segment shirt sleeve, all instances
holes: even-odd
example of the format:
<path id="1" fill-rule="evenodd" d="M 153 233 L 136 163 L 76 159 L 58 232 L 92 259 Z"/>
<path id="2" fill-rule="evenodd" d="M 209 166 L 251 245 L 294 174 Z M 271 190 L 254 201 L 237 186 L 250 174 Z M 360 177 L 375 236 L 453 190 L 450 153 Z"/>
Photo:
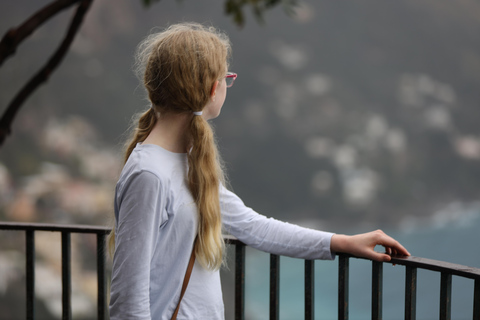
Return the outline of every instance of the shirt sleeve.
<path id="1" fill-rule="evenodd" d="M 315 259 L 334 260 L 335 256 L 330 250 L 330 244 L 333 233 L 325 232 L 302 227 L 263 216 L 246 206 L 240 198 L 232 192 L 221 186 L 220 189 L 220 201 L 222 212 L 222 217 L 225 231 L 251 247 L 270 253 L 292 257 L 312 260 Z"/>
<path id="2" fill-rule="evenodd" d="M 143 171 L 128 177 L 124 183 L 117 185 L 115 200 L 116 231 L 115 250 L 112 273 L 110 309 L 110 320 L 129 319 L 151 319 L 150 310 L 150 275 L 151 261 L 159 229 L 168 217 L 165 211 L 165 193 L 159 178 L 150 172 Z"/>

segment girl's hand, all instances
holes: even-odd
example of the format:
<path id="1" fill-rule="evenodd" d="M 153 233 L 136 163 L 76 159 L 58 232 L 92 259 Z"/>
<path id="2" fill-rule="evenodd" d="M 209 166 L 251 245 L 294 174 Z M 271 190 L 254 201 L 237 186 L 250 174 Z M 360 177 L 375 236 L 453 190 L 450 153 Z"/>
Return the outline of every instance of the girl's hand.
<path id="1" fill-rule="evenodd" d="M 331 241 L 331 251 L 338 252 L 347 253 L 358 257 L 362 257 L 381 262 L 387 262 L 391 260 L 391 255 L 398 255 L 409 256 L 410 254 L 399 242 L 387 235 L 381 230 L 377 230 L 372 232 L 350 236 L 337 234 L 333 235 Z M 376 245 L 382 245 L 385 249 L 385 253 L 376 252 L 374 249 Z"/>

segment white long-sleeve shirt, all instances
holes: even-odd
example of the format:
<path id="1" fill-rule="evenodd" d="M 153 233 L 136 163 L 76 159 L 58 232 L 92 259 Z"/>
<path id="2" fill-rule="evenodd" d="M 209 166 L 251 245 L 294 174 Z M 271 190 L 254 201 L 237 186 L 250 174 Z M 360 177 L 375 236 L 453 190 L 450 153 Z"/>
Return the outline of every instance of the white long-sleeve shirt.
<path id="1" fill-rule="evenodd" d="M 187 154 L 172 153 L 156 145 L 146 144 L 138 144 L 127 161 L 117 184 L 115 198 L 116 238 L 111 287 L 110 320 L 128 319 L 169 320 L 177 305 L 184 277 L 197 232 L 198 216 L 196 206 L 186 184 L 187 164 Z M 330 251 L 331 233 L 304 228 L 260 215 L 245 205 L 240 198 L 222 186 L 220 190 L 220 202 L 223 226 L 226 231 L 248 245 L 266 252 L 306 259 L 333 259 L 334 255 Z M 177 319 L 202 319 L 209 320 L 224 319 L 224 312 L 219 271 L 206 270 L 196 262 L 194 266 L 188 286 L 181 304 Z"/>

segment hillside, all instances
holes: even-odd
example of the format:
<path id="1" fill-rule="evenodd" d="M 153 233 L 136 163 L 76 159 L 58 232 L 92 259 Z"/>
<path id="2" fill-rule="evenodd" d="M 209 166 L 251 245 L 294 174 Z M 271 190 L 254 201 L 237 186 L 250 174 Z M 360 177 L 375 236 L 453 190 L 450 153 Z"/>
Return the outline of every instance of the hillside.
<path id="1" fill-rule="evenodd" d="M 132 57 L 136 44 L 153 27 L 179 21 L 210 22 L 230 34 L 234 51 L 231 69 L 240 73 L 237 82 L 230 90 L 221 117 L 214 122 L 233 189 L 250 205 L 265 214 L 285 219 L 327 220 L 356 224 L 361 221 L 376 225 L 396 225 L 406 216 L 429 215 L 454 201 L 472 202 L 478 199 L 480 170 L 479 94 L 480 78 L 480 5 L 474 1 L 399 1 L 395 2 L 365 1 L 320 1 L 302 2 L 295 17 L 288 17 L 279 7 L 266 14 L 264 25 L 258 24 L 250 15 L 244 28 L 235 27 L 216 1 L 164 1 L 146 10 L 138 1 L 116 1 L 115 5 L 101 0 L 95 2 L 78 38 L 66 60 L 48 84 L 40 89 L 26 104 L 15 125 L 13 135 L 0 152 L 0 160 L 11 180 L 11 193 L 3 196 L 3 214 L 15 220 L 15 215 L 6 209 L 19 194 L 28 194 L 28 182 L 44 172 L 46 162 L 62 168 L 71 184 L 81 183 L 95 189 L 112 190 L 117 171 L 102 176 L 103 169 L 86 169 L 87 164 L 120 168 L 120 147 L 132 114 L 147 107 L 141 88 L 131 71 Z M 19 49 L 18 55 L 4 64 L 0 77 L 2 106 L 6 104 L 15 91 L 40 64 L 60 39 L 69 14 L 63 14 L 44 27 Z M 2 33 L 46 1 L 0 3 L 3 15 L 0 25 Z M 58 210 L 62 203 L 52 186 L 47 200 L 35 194 L 31 215 Z M 53 129 L 64 141 L 45 142 Z M 106 203 L 98 213 L 108 215 L 109 207 Z M 63 151 L 60 142 L 70 146 L 73 150 Z M 69 128 L 73 120 L 79 128 Z M 101 149 L 105 158 L 97 154 Z"/>

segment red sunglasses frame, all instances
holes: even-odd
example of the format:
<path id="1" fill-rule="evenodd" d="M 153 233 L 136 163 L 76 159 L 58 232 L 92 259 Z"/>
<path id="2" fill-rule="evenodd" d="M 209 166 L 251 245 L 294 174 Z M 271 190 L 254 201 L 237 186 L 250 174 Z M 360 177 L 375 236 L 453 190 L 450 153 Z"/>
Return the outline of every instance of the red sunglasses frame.
<path id="1" fill-rule="evenodd" d="M 232 72 L 228 72 L 226 76 L 224 77 L 227 78 L 231 78 L 233 79 L 230 85 L 227 84 L 227 88 L 232 87 L 237 77 L 237 74 Z"/>

